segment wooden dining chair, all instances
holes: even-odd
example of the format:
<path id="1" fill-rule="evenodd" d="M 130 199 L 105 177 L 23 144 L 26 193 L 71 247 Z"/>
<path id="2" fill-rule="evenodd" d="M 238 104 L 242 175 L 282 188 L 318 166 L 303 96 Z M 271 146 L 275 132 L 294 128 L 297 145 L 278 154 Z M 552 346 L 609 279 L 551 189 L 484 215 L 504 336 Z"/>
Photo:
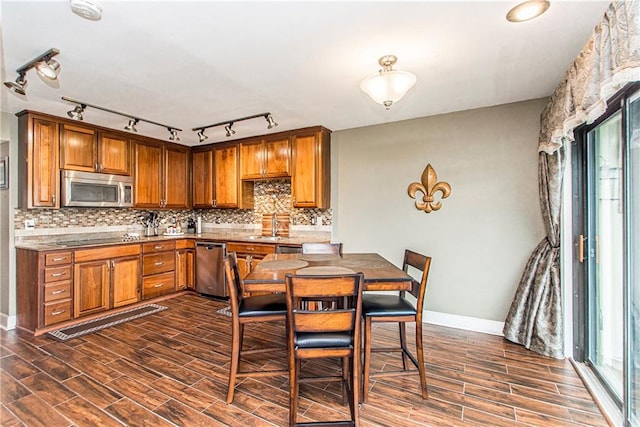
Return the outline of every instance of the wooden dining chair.
<path id="1" fill-rule="evenodd" d="M 285 294 L 275 294 L 244 297 L 242 290 L 242 281 L 238 267 L 236 253 L 231 251 L 224 260 L 227 285 L 232 315 L 232 331 L 231 336 L 232 344 L 227 396 L 227 403 L 231 403 L 234 398 L 234 394 L 237 378 L 246 377 L 255 377 L 279 375 L 286 375 L 288 371 L 283 370 L 240 371 L 241 356 L 252 354 L 279 351 L 282 355 L 286 349 L 282 346 L 278 347 L 265 347 L 243 350 L 244 325 L 249 323 L 264 322 L 285 321 L 287 311 Z"/>
<path id="2" fill-rule="evenodd" d="M 302 254 L 329 254 L 342 255 L 342 243 L 329 243 L 309 242 L 305 242 L 301 244 L 302 248 Z"/>
<path id="3" fill-rule="evenodd" d="M 343 403 L 349 403 L 351 418 L 347 425 L 359 425 L 360 366 L 361 346 L 360 323 L 363 273 L 334 276 L 299 276 L 287 274 L 286 279 L 287 325 L 289 365 L 290 397 L 289 402 L 289 426 L 296 426 L 300 383 L 331 381 L 340 381 L 343 386 Z M 301 377 L 300 373 L 303 359 L 337 358 L 342 360 L 341 375 Z M 325 300 L 332 297 L 336 302 L 331 307 L 321 310 L 309 309 L 310 303 L 318 299 Z"/>
<path id="4" fill-rule="evenodd" d="M 367 293 L 363 296 L 362 311 L 365 322 L 364 345 L 363 401 L 367 403 L 370 377 L 393 376 L 411 374 L 415 374 L 416 370 L 409 370 L 408 360 L 412 362 L 418 370 L 423 400 L 428 398 L 423 349 L 422 324 L 422 316 L 424 300 L 431 260 L 431 258 L 409 250 L 405 250 L 403 265 L 403 270 L 409 273 L 409 266 L 421 272 L 420 283 L 413 279 L 411 293 L 416 299 L 415 305 L 406 299 L 406 291 L 401 291 L 396 295 Z M 372 322 L 397 322 L 399 326 L 399 346 L 387 348 L 372 348 L 371 343 Z M 371 352 L 401 352 L 403 369 L 372 373 L 370 372 L 371 358 Z M 410 322 L 414 322 L 416 326 L 415 338 L 417 359 L 407 348 L 406 331 L 406 324 Z"/>

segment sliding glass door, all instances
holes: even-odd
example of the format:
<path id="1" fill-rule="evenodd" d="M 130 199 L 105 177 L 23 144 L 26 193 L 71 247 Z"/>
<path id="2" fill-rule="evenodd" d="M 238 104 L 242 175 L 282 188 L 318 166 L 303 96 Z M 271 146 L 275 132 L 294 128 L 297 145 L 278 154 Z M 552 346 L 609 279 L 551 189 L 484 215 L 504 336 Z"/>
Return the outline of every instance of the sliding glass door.
<path id="1" fill-rule="evenodd" d="M 577 297 L 574 311 L 576 324 L 574 331 L 576 346 L 575 358 L 587 364 L 614 401 L 618 403 L 627 425 L 640 425 L 640 182 L 640 88 L 637 84 L 629 87 L 608 104 L 612 107 L 597 122 L 578 131 L 573 156 L 574 190 L 574 226 L 576 255 L 574 293 Z"/>

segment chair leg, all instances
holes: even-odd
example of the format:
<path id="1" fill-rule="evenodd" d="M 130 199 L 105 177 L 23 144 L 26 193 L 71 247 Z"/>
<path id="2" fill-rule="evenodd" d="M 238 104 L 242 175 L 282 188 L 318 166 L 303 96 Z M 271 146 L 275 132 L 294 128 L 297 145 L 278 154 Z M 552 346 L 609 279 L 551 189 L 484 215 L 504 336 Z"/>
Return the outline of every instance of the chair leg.
<path id="1" fill-rule="evenodd" d="M 406 326 L 405 322 L 399 322 L 399 327 L 400 345 L 402 349 L 402 364 L 405 371 L 409 368 L 409 364 L 410 360 L 407 355 L 408 350 L 407 346 L 406 335 Z"/>
<path id="2" fill-rule="evenodd" d="M 234 400 L 234 393 L 236 382 L 236 378 L 239 366 L 243 335 L 242 333 L 243 329 L 243 325 L 232 325 L 232 342 L 231 359 L 229 375 L 227 397 L 225 402 L 230 403 Z"/>
<path id="3" fill-rule="evenodd" d="M 342 404 L 345 405 L 348 403 L 349 392 L 350 372 L 351 372 L 350 367 L 350 357 L 343 357 L 342 360 Z"/>
<path id="4" fill-rule="evenodd" d="M 351 407 L 352 419 L 355 427 L 359 427 L 359 413 L 360 393 L 361 389 L 360 380 L 360 354 L 354 354 L 352 358 L 351 377 Z"/>
<path id="5" fill-rule="evenodd" d="M 371 330 L 372 324 L 371 319 L 367 317 L 365 320 L 364 345 L 363 378 L 363 386 L 362 399 L 364 403 L 367 403 L 368 398 L 369 384 L 370 365 L 371 351 Z"/>
<path id="6" fill-rule="evenodd" d="M 289 402 L 289 427 L 295 426 L 297 418 L 297 411 L 299 396 L 299 385 L 298 378 L 301 365 L 300 359 L 296 359 L 290 365 L 290 377 L 289 381 L 290 385 Z"/>
<path id="7" fill-rule="evenodd" d="M 417 355 L 418 367 L 420 377 L 422 397 L 424 399 L 428 399 L 428 396 L 426 380 L 425 364 L 423 350 L 422 322 L 416 322 L 416 351 Z"/>

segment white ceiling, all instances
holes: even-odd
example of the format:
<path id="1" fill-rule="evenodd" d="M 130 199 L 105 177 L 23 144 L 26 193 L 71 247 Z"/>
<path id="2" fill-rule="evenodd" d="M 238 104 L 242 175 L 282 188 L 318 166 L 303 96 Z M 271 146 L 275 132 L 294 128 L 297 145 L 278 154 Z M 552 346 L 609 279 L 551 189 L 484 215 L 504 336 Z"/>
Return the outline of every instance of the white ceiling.
<path id="1" fill-rule="evenodd" d="M 180 142 L 189 145 L 199 144 L 192 128 L 269 111 L 280 125 L 275 131 L 318 125 L 339 130 L 543 97 L 551 94 L 603 15 L 609 1 L 553 1 L 548 11 L 536 20 L 517 24 L 507 22 L 504 15 L 518 1 L 330 2 L 99 1 L 104 10 L 101 21 L 88 21 L 72 13 L 68 1 L 0 1 L 2 81 L 15 80 L 17 68 L 54 46 L 62 52 L 55 58 L 62 65 L 58 81 L 52 84 L 42 80 L 33 69 L 27 73 L 27 96 L 20 96 L 1 86 L 1 111 L 12 113 L 27 109 L 63 116 L 74 106 L 61 100 L 63 96 L 182 129 Z M 415 87 L 388 111 L 373 102 L 359 89 L 361 79 L 378 71 L 377 59 L 387 53 L 398 56 L 397 69 L 413 72 L 419 78 Z M 84 121 L 120 130 L 126 123 L 126 118 L 87 108 Z M 261 118 L 236 123 L 236 138 L 268 133 L 265 121 Z M 168 132 L 161 127 L 140 123 L 138 133 L 167 140 Z M 222 127 L 207 130 L 207 143 L 227 140 Z"/>

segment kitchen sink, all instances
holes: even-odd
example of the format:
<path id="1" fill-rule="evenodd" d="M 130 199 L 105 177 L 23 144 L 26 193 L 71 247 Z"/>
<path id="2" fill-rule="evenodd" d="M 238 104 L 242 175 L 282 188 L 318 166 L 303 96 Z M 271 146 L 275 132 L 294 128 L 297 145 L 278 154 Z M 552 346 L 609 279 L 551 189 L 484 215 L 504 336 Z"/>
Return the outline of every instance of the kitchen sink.
<path id="1" fill-rule="evenodd" d="M 268 236 L 256 235 L 252 235 L 248 237 L 249 240 L 253 240 L 270 241 L 277 241 L 283 238 L 280 236 Z"/>

